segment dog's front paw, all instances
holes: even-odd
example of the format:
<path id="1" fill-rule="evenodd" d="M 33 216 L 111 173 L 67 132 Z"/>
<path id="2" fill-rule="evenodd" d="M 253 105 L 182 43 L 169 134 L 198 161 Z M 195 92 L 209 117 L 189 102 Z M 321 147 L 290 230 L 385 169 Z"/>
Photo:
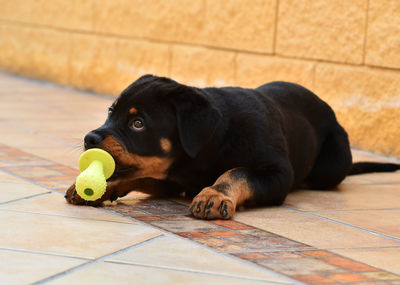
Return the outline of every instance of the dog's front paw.
<path id="1" fill-rule="evenodd" d="M 232 218 L 235 212 L 236 205 L 235 201 L 231 198 L 216 190 L 210 187 L 207 187 L 202 190 L 193 200 L 190 206 L 190 211 L 196 218 L 207 219 L 228 219 Z"/>
<path id="2" fill-rule="evenodd" d="M 76 191 L 75 184 L 72 184 L 66 192 L 65 196 L 64 196 L 68 203 L 76 205 L 82 205 L 97 206 L 101 205 L 101 204 L 103 200 L 99 199 L 95 201 L 87 201 L 81 198 L 77 192 Z"/>

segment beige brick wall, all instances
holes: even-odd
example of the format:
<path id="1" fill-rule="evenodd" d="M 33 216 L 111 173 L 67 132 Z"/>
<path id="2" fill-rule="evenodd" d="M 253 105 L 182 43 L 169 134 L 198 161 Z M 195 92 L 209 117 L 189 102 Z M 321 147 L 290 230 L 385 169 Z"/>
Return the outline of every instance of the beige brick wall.
<path id="1" fill-rule="evenodd" d="M 400 157 L 400 0 L 362 0 L 346 1 L 324 0 L 98 0 L 0 0 L 0 69 L 6 71 L 101 93 L 117 94 L 126 86 L 142 74 L 149 73 L 171 77 L 184 83 L 200 86 L 240 85 L 247 87 L 255 87 L 271 80 L 282 80 L 296 82 L 308 87 L 333 106 L 340 121 L 348 131 L 353 147 L 388 155 Z"/>

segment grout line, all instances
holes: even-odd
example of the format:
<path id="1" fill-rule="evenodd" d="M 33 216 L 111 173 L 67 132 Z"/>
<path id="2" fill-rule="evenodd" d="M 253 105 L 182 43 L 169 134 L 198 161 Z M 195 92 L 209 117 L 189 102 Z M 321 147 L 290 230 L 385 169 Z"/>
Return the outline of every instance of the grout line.
<path id="1" fill-rule="evenodd" d="M 34 283 L 35 284 L 39 285 L 40 284 L 44 284 L 48 282 L 53 280 L 58 279 L 66 275 L 80 270 L 90 266 L 96 263 L 102 262 L 106 260 L 107 258 L 120 254 L 129 250 L 137 248 L 149 243 L 153 242 L 153 241 L 163 237 L 163 235 L 153 237 L 146 240 L 137 244 L 135 244 L 119 250 L 110 254 L 108 254 L 85 263 L 64 271 L 56 274 L 52 276 L 46 278 Z"/>
<path id="2" fill-rule="evenodd" d="M 36 194 L 29 196 L 21 198 L 19 198 L 12 200 L 0 203 L 0 207 L 5 205 L 12 204 L 25 200 L 29 200 L 33 198 L 35 198 L 46 195 L 53 193 L 50 191 L 48 191 L 48 192 Z M 4 210 L 2 209 L 0 208 L 0 210 Z"/>
<path id="3" fill-rule="evenodd" d="M 365 19 L 364 36 L 363 43 L 363 47 L 362 62 L 365 66 L 366 62 L 367 51 L 368 35 L 368 30 L 369 18 L 370 0 L 367 0 L 366 6 Z"/>
<path id="4" fill-rule="evenodd" d="M 159 39 L 151 37 L 140 36 L 130 35 L 124 35 L 106 32 L 83 30 L 70 29 L 59 27 L 54 27 L 38 24 L 9 20 L 0 19 L 0 23 L 10 24 L 16 26 L 21 26 L 31 28 L 36 28 L 40 29 L 51 30 L 64 33 L 72 33 L 96 37 L 100 36 L 105 37 L 137 41 L 145 41 L 153 44 L 164 45 L 168 44 L 195 47 L 208 48 L 222 51 L 231 52 L 243 52 L 247 53 L 256 54 L 272 55 L 272 52 L 263 52 L 248 50 L 243 50 L 235 48 L 223 47 L 216 45 L 186 42 L 180 42 L 171 40 Z"/>
<path id="5" fill-rule="evenodd" d="M 289 248 L 270 249 L 264 249 L 266 250 L 258 249 L 251 249 L 243 251 L 223 251 L 231 255 L 245 254 L 250 253 L 266 253 L 285 252 L 305 251 L 310 251 L 315 250 L 318 248 L 308 247 L 299 248 L 287 247 Z"/>
<path id="6" fill-rule="evenodd" d="M 225 251 L 225 252 L 230 254 L 231 255 L 236 255 L 252 253 L 269 253 L 290 252 L 303 252 L 319 250 L 323 251 L 344 250 L 355 250 L 382 249 L 400 249 L 400 245 L 398 246 L 389 246 L 375 247 L 345 248 L 319 248 L 315 247 L 303 248 L 295 248 L 291 247 L 289 248 L 271 249 L 263 250 L 258 249 L 242 251 Z"/>
<path id="7" fill-rule="evenodd" d="M 225 258 L 230 259 L 261 271 L 265 271 L 271 274 L 284 279 L 288 280 L 292 282 L 298 282 L 292 284 L 301 284 L 297 280 L 289 278 L 291 277 L 257 264 L 251 261 L 237 257 L 228 252 L 219 251 L 219 250 L 200 243 L 195 240 L 188 238 L 183 237 L 173 232 L 167 230 L 163 228 L 159 228 L 151 224 L 132 217 L 130 216 L 126 216 L 122 214 L 117 211 L 110 209 L 105 209 L 105 210 L 116 214 L 119 216 L 127 218 L 131 220 L 140 225 L 149 227 L 155 230 L 162 232 L 165 236 L 169 236 L 181 240 L 181 241 L 203 249 L 214 254 L 216 254 Z M 182 204 L 177 202 L 175 203 Z"/>
<path id="8" fill-rule="evenodd" d="M 1 209 L 0 207 L 0 212 L 12 212 L 17 213 L 37 215 L 50 217 L 63 218 L 81 220 L 83 220 L 95 222 L 104 222 L 129 225 L 135 226 L 139 225 L 131 221 L 131 223 L 119 221 L 114 221 L 102 219 L 88 218 L 72 216 L 59 215 L 55 214 L 51 214 L 41 213 L 29 211 L 18 210 L 10 209 Z"/>
<path id="9" fill-rule="evenodd" d="M 30 250 L 16 248 L 12 248 L 2 247 L 0 245 L 0 250 L 4 250 L 9 251 L 24 253 L 33 254 L 39 255 L 50 256 L 60 257 L 77 259 L 82 260 L 86 260 L 88 261 L 93 259 L 91 258 L 90 258 L 79 256 L 63 254 L 47 252 L 43 252 Z"/>
<path id="10" fill-rule="evenodd" d="M 270 233 L 277 236 L 284 238 L 293 242 L 304 245 L 305 247 L 309 246 L 308 247 L 316 248 L 315 247 L 310 245 L 303 242 L 298 241 L 288 237 L 272 232 L 270 232 L 264 229 L 258 227 L 254 225 L 249 224 L 232 219 L 232 221 L 234 221 L 240 223 L 244 225 L 246 225 L 254 229 L 269 233 Z M 187 206 L 187 205 L 184 204 L 178 201 L 175 201 L 176 203 Z M 281 207 L 286 207 L 284 206 L 278 206 Z M 224 227 L 223 225 L 222 227 Z M 230 230 L 232 230 L 231 228 Z"/>
<path id="11" fill-rule="evenodd" d="M 130 263 L 122 261 L 104 261 L 107 263 L 136 266 L 148 268 L 153 268 L 171 271 L 183 272 L 188 273 L 193 273 L 203 275 L 209 275 L 217 277 L 223 277 L 233 279 L 237 279 L 258 282 L 267 282 L 270 284 L 288 284 L 285 282 L 273 281 L 266 279 L 251 278 L 249 277 L 235 275 L 231 275 L 224 273 L 219 273 L 207 271 L 201 271 L 193 269 L 187 269 L 170 267 L 157 265 L 151 265 L 132 262 Z M 287 278 L 286 281 L 291 281 L 293 282 L 293 279 Z M 292 284 L 296 284 L 297 283 L 292 283 Z M 280 277 L 282 276 L 277 276 Z"/>
<path id="12" fill-rule="evenodd" d="M 237 62 L 239 54 L 240 53 L 236 52 L 234 53 L 233 62 L 234 69 L 233 74 L 233 80 L 236 85 L 238 81 L 238 62 Z"/>
<path id="13" fill-rule="evenodd" d="M 356 226 L 346 223 L 335 220 L 330 218 L 324 217 L 314 213 L 295 209 L 287 206 L 281 206 L 281 207 L 300 213 L 310 216 L 318 218 L 332 222 L 355 229 L 359 230 L 381 237 L 387 238 L 395 241 L 400 242 L 400 238 L 393 237 L 388 235 L 369 230 Z"/>
<path id="14" fill-rule="evenodd" d="M 172 73 L 174 62 L 173 63 L 174 53 L 174 46 L 175 45 L 171 44 L 169 45 L 168 46 L 168 62 L 169 60 L 168 65 L 168 77 L 172 78 Z"/>
<path id="15" fill-rule="evenodd" d="M 340 212 L 361 212 L 378 211 L 387 211 L 400 210 L 400 208 L 383 208 L 379 209 L 340 209 L 334 210 L 336 209 L 328 210 L 311 210 L 306 212 L 313 213 L 317 213 L 321 212 L 323 213 Z"/>
<path id="16" fill-rule="evenodd" d="M 226 252 L 225 255 L 222 251 L 222 253 L 217 250 L 211 250 L 212 251 L 221 255 L 226 256 Z M 190 243 L 198 244 L 189 239 L 186 239 L 186 240 L 192 242 Z M 179 237 L 180 238 L 178 235 L 172 234 L 171 235 L 175 237 Z M 143 223 L 144 225 L 149 226 L 149 224 L 147 223 Z M 48 282 L 45 280 L 43 280 L 39 282 Z M 55 191 L 53 192 L 62 194 L 61 193 L 57 191 Z M 33 182 L 31 180 L 27 180 L 31 183 Z M 43 185 L 39 184 L 41 187 L 45 187 Z M 111 212 L 107 210 L 109 209 L 105 209 L 105 211 L 109 212 Z M 145 243 L 148 241 L 144 241 L 146 242 L 140 243 L 141 244 Z M 163 236 L 159 236 L 160 239 Z M 118 254 L 118 252 L 117 252 L 113 254 Z M 268 270 L 270 269 L 264 268 L 262 269 L 266 269 Z M 122 214 L 122 216 L 126 218 L 126 216 L 123 216 Z M 89 266 L 89 264 L 85 265 L 88 266 Z M 59 164 L 61 163 L 57 163 L 55 164 Z M 203 247 L 207 248 L 206 246 Z M 110 256 L 113 255 L 112 253 Z M 34 155 L 34 156 L 38 157 L 35 155 Z M 48 194 L 47 192 L 46 194 Z M 44 193 L 43 195 L 45 195 Z M 29 197 L 28 199 L 30 199 Z M 70 216 L 69 218 L 71 218 Z M 160 230 L 159 228 L 158 230 Z M 153 239 L 155 239 L 154 237 Z M 184 239 L 183 237 L 182 239 Z M 240 260 L 242 260 L 241 258 Z M 106 260 L 105 262 L 107 262 Z M 93 261 L 92 263 L 94 263 Z M 78 270 L 77 268 L 76 270 Z M 208 249 L 210 250 L 209 248 Z"/>
<path id="17" fill-rule="evenodd" d="M 60 191 L 43 184 L 41 184 L 38 182 L 30 179 L 26 177 L 20 176 L 11 171 L 8 170 L 0 167 L 0 171 L 2 171 L 9 175 L 20 179 L 29 183 L 40 187 L 44 189 L 50 190 L 52 192 L 56 193 L 60 193 Z M 38 166 L 44 167 L 48 166 L 46 165 L 40 165 Z M 60 165 L 64 166 L 65 165 L 59 164 Z"/>
<path id="18" fill-rule="evenodd" d="M 372 247 L 366 247 L 348 248 L 335 248 L 321 249 L 324 250 L 330 251 L 337 250 L 360 250 L 377 249 L 400 249 L 400 245 L 398 246 L 390 246 Z M 361 262 L 360 260 L 359 262 Z"/>
<path id="19" fill-rule="evenodd" d="M 358 153 L 364 155 L 368 155 L 377 158 L 388 160 L 387 162 L 391 161 L 395 163 L 396 162 L 400 163 L 400 159 L 396 157 L 387 156 L 371 152 L 354 148 L 352 148 L 352 150 Z M 356 160 L 355 162 L 357 162 Z"/>
<path id="20" fill-rule="evenodd" d="M 107 94 L 103 93 L 102 94 L 82 89 L 79 89 L 71 85 L 62 85 L 51 81 L 38 79 L 38 78 L 29 77 L 25 75 L 15 73 L 11 73 L 4 70 L 0 70 L 0 75 L 10 77 L 16 80 L 24 81 L 25 84 L 38 85 L 42 88 L 46 88 L 59 89 L 66 92 L 75 92 L 79 95 L 89 96 L 94 97 L 100 99 L 106 99 L 111 101 L 115 100 L 115 96 L 111 94 Z"/>
<path id="21" fill-rule="evenodd" d="M 280 1 L 278 0 L 276 0 L 275 5 L 275 12 L 274 27 L 273 40 L 272 47 L 272 51 L 273 55 L 277 55 L 277 45 L 278 33 L 279 15 L 279 7 Z"/>
<path id="22" fill-rule="evenodd" d="M 210 247 L 195 240 L 188 238 L 183 237 L 175 233 L 169 232 L 168 231 L 166 235 L 171 236 L 180 240 L 187 243 L 217 255 L 240 263 L 246 266 L 262 271 L 266 272 L 270 274 L 287 280 L 292 282 L 296 279 L 291 279 L 289 275 L 285 275 L 281 273 L 260 265 L 256 263 L 246 259 L 241 258 L 236 256 L 232 253 L 227 251 L 220 251 L 217 249 Z"/>
<path id="23" fill-rule="evenodd" d="M 59 143 L 69 146 L 77 147 L 81 147 L 80 145 L 68 142 L 61 139 L 59 139 L 55 137 L 47 135 L 37 131 L 22 127 L 22 126 L 16 124 L 9 121 L 5 121 L 1 119 L 0 120 L 0 124 L 6 126 L 25 132 L 27 132 L 30 134 L 36 135 Z"/>
<path id="24" fill-rule="evenodd" d="M 317 79 L 318 63 L 313 63 L 312 72 L 312 90 L 313 90 L 317 91 L 316 86 Z"/>
<path id="25" fill-rule="evenodd" d="M 364 183 L 346 182 L 342 182 L 342 184 L 347 185 L 370 186 L 399 186 L 400 184 L 400 179 L 399 182 L 395 182 L 379 183 L 378 182 Z"/>
<path id="26" fill-rule="evenodd" d="M 330 63 L 348 67 L 358 67 L 375 69 L 398 72 L 398 68 L 365 64 L 363 62 L 359 63 L 341 61 L 336 61 L 325 59 L 306 57 L 292 56 L 281 54 L 272 53 L 267 51 L 263 52 L 250 50 L 245 50 L 219 46 L 215 45 L 184 42 L 179 42 L 171 40 L 166 40 L 149 37 L 137 36 L 131 36 L 88 30 L 79 30 L 56 27 L 32 23 L 10 20 L 0 19 L 0 23 L 18 26 L 23 26 L 31 28 L 35 28 L 51 30 L 66 33 L 72 33 L 91 36 L 99 36 L 131 40 L 140 41 L 146 41 L 155 44 L 169 44 L 185 46 L 208 48 L 229 52 L 238 52 L 246 54 L 273 56 L 284 59 L 296 59 L 309 62 Z"/>

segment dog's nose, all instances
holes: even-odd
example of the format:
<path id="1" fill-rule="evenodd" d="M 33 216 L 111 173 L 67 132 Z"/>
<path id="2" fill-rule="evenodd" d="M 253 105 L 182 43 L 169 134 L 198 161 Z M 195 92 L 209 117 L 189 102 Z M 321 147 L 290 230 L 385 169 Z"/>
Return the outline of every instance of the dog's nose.
<path id="1" fill-rule="evenodd" d="M 95 148 L 99 146 L 99 145 L 103 140 L 104 138 L 100 135 L 92 131 L 87 134 L 84 139 L 84 143 L 85 149 Z"/>

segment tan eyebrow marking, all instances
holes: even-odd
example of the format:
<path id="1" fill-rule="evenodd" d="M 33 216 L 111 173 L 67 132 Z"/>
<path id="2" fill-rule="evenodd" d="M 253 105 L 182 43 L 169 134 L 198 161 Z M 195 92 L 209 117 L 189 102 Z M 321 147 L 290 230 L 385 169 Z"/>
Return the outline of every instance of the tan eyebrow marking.
<path id="1" fill-rule="evenodd" d="M 138 112 L 139 111 L 135 108 L 133 107 L 129 109 L 129 113 L 132 114 L 137 114 Z"/>
<path id="2" fill-rule="evenodd" d="M 113 104 L 115 108 L 116 104 L 117 106 L 118 100 L 118 99 L 116 99 Z"/>
<path id="3" fill-rule="evenodd" d="M 165 153 L 169 153 L 171 150 L 172 146 L 171 141 L 165 138 L 161 138 L 160 143 L 161 148 Z"/>

